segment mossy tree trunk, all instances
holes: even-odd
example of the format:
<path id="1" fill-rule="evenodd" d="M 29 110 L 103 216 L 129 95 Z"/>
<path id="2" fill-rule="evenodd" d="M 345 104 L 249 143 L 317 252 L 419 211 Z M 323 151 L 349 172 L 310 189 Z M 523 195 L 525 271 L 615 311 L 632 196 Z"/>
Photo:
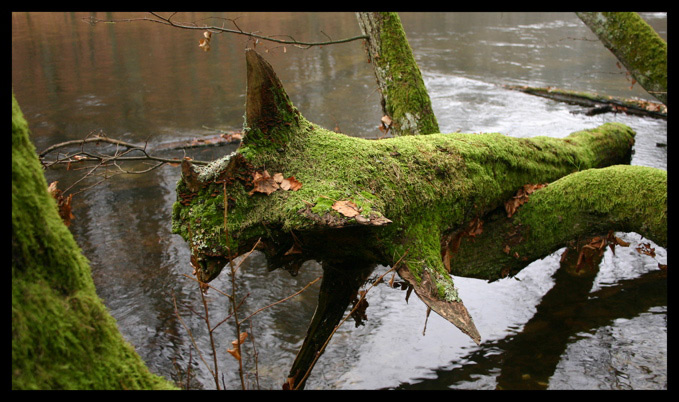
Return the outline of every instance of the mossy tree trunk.
<path id="1" fill-rule="evenodd" d="M 640 85 L 653 96 L 663 103 L 667 105 L 667 43 L 635 12 L 578 12 L 578 16 L 627 69 Z"/>
<path id="2" fill-rule="evenodd" d="M 366 42 L 366 48 L 369 59 L 373 66 L 381 96 L 383 113 L 390 117 L 390 130 L 394 136 L 428 134 L 440 132 L 425 85 L 397 13 L 389 12 L 359 12 L 357 18 L 362 32 L 370 37 Z"/>
<path id="3" fill-rule="evenodd" d="M 134 349 L 121 335 L 114 320 L 96 294 L 88 262 L 59 216 L 55 200 L 48 194 L 46 182 L 34 148 L 29 139 L 28 126 L 13 95 L 12 100 L 12 346 L 12 389 L 164 389 L 175 388 L 172 383 L 151 373 Z"/>
<path id="4" fill-rule="evenodd" d="M 548 137 L 514 138 L 496 134 L 437 134 L 406 136 L 374 141 L 334 133 L 307 121 L 292 104 L 270 65 L 253 50 L 247 50 L 247 104 L 245 136 L 241 147 L 234 153 L 200 169 L 185 159 L 182 166 L 183 176 L 177 186 L 178 199 L 173 208 L 173 230 L 189 243 L 197 276 L 205 282 L 216 277 L 230 257 L 249 250 L 258 239 L 271 267 L 282 267 L 295 271 L 308 259 L 320 261 L 325 267 L 364 267 L 377 264 L 394 266 L 426 304 L 477 342 L 481 338 L 457 293 L 450 274 L 463 271 L 467 276 L 484 278 L 501 276 L 502 270 L 491 263 L 482 272 L 443 263 L 442 247 L 451 235 L 499 208 L 526 184 L 550 183 L 579 170 L 629 163 L 635 133 L 623 124 L 609 123 L 593 129 L 576 132 L 562 139 Z M 607 222 L 618 210 L 598 205 L 593 213 L 591 205 L 579 202 L 562 206 L 571 185 L 550 185 L 533 193 L 527 206 L 544 193 L 544 207 L 531 214 L 517 215 L 512 224 L 519 225 L 521 234 L 539 233 L 535 238 L 524 236 L 512 239 L 511 249 L 520 250 L 522 242 L 541 241 L 540 247 L 520 255 L 538 258 L 563 245 L 564 238 L 553 234 L 570 225 L 580 228 L 567 234 L 585 235 L 599 233 L 602 227 L 588 224 L 594 214 L 599 221 Z M 652 218 L 637 226 L 658 225 L 647 233 L 662 233 L 666 220 L 666 205 L 656 205 L 635 193 L 623 196 L 632 199 L 633 208 L 650 209 Z M 315 353 L 339 318 L 325 320 L 320 315 L 327 306 L 319 306 L 314 322 L 323 321 L 323 326 L 311 325 L 305 341 Z M 273 178 L 277 172 L 302 184 L 293 191 L 280 188 Z M 298 367 L 290 373 L 294 385 L 299 385 L 305 369 Z M 551 222 L 568 211 L 566 223 L 543 225 L 542 217 Z M 598 200 L 622 196 L 597 187 L 601 194 Z M 310 350 L 301 350 L 297 360 L 304 360 Z M 644 173 L 633 169 L 627 173 L 633 176 Z M 573 176 L 577 185 L 585 176 Z M 481 265 L 486 253 L 476 256 Z M 524 267 L 531 261 L 519 258 Z M 495 246 L 501 251 L 505 244 Z"/>

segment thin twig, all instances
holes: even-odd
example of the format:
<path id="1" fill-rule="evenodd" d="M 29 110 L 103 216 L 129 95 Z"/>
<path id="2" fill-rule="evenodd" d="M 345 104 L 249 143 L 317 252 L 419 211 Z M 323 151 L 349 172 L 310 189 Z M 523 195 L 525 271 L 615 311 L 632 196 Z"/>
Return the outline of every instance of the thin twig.
<path id="1" fill-rule="evenodd" d="M 208 307 L 204 292 L 201 291 L 200 293 L 205 312 L 205 316 L 204 320 L 208 329 L 208 333 L 213 355 L 214 368 L 214 372 L 213 374 L 215 381 L 216 386 L 219 391 L 220 388 L 218 378 L 218 368 L 217 353 L 215 345 L 214 340 L 213 332 L 210 326 L 209 315 Z"/>
<path id="2" fill-rule="evenodd" d="M 176 298 L 173 293 L 173 301 L 174 305 L 175 313 L 183 327 L 184 327 L 188 334 L 194 347 L 195 347 L 198 352 L 200 358 L 203 362 L 210 373 L 214 376 L 214 373 L 209 365 L 206 361 L 196 343 L 192 333 L 182 318 L 178 311 L 176 302 Z"/>
<path id="3" fill-rule="evenodd" d="M 242 320 L 241 323 L 246 321 L 262 311 L 278 304 L 286 301 L 298 295 L 322 278 L 322 276 L 317 277 L 317 278 L 310 282 L 298 291 L 286 297 L 268 305 L 261 308 L 257 310 Z"/>
<path id="4" fill-rule="evenodd" d="M 235 20 L 224 18 L 224 20 L 231 21 L 237 29 L 232 29 L 210 25 L 198 25 L 194 23 L 179 23 L 171 20 L 176 13 L 167 18 L 160 15 L 154 12 L 149 12 L 154 18 L 144 17 L 136 18 L 120 19 L 104 20 L 92 17 L 83 18 L 84 21 L 92 24 L 101 23 L 115 23 L 143 21 L 152 22 L 183 29 L 209 31 L 215 33 L 227 33 L 243 35 L 256 39 L 282 44 L 291 45 L 302 48 L 309 48 L 315 46 L 321 46 L 345 43 L 358 40 L 364 40 L 370 38 L 366 35 L 362 35 L 336 40 L 331 40 L 320 42 L 313 42 L 299 41 L 288 35 L 284 35 L 290 38 L 290 40 L 277 39 L 271 36 L 265 36 L 257 34 L 253 32 L 246 32 L 242 30 L 235 24 Z"/>

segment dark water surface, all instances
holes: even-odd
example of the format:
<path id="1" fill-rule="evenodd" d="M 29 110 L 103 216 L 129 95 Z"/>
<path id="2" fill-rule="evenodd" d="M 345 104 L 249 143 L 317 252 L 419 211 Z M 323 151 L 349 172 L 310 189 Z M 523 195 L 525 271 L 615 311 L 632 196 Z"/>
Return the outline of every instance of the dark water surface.
<path id="1" fill-rule="evenodd" d="M 306 384 L 308 389 L 448 389 L 542 388 L 557 389 L 667 389 L 667 282 L 659 277 L 658 262 L 666 264 L 667 250 L 657 247 L 655 259 L 635 252 L 634 247 L 648 241 L 633 233 L 618 234 L 633 245 L 606 252 L 586 302 L 574 298 L 566 280 L 555 281 L 561 250 L 527 267 L 515 278 L 492 282 L 456 277 L 456 284 L 484 340 L 479 347 L 436 314 L 430 316 L 423 336 L 426 306 L 413 296 L 406 304 L 404 292 L 380 285 L 369 292 L 368 322 L 357 329 L 351 320 L 340 328 Z M 174 29 L 147 22 L 87 25 L 83 17 L 116 18 L 141 17 L 144 13 L 13 13 L 12 18 L 12 88 L 29 123 L 37 150 L 101 130 L 111 137 L 155 147 L 168 142 L 209 136 L 242 128 L 245 97 L 245 48 L 256 44 L 244 36 L 214 35 L 210 53 L 198 47 L 203 32 Z M 632 85 L 613 57 L 573 13 L 403 13 L 402 21 L 433 101 L 442 132 L 496 132 L 519 137 L 542 135 L 557 137 L 612 121 L 625 123 L 637 131 L 633 164 L 667 169 L 667 121 L 609 114 L 590 117 L 574 113 L 580 108 L 503 89 L 500 84 L 547 86 L 653 100 L 637 85 Z M 193 388 L 214 388 L 215 384 L 174 311 L 173 297 L 204 358 L 212 363 L 207 334 L 201 319 L 189 310 L 203 311 L 195 283 L 183 275 L 191 275 L 188 245 L 171 231 L 171 210 L 180 168 L 167 166 L 142 175 L 119 175 L 75 196 L 72 231 L 91 264 L 97 290 L 125 335 L 154 372 L 183 383 L 190 362 Z M 263 43 L 256 45 L 277 72 L 294 104 L 309 120 L 354 136 L 375 137 L 381 115 L 374 76 L 361 41 L 306 50 Z M 259 387 L 279 389 L 303 339 L 316 302 L 318 282 L 301 295 L 258 314 L 251 321 L 256 348 Z M 317 41 L 360 35 L 354 13 L 179 13 L 175 19 L 194 22 L 207 17 L 232 17 L 243 30 Z M 296 277 L 281 270 L 268 272 L 263 255 L 254 253 L 240 265 L 238 294 L 247 295 L 242 314 L 255 311 L 300 289 L 323 273 L 317 263 L 307 262 Z M 240 388 L 236 362 L 226 351 L 236 334 L 229 320 L 215 331 L 220 373 L 227 388 Z M 208 293 L 211 322 L 218 322 L 228 315 L 228 299 L 214 291 Z M 83 174 L 61 168 L 45 172 L 49 181 L 58 180 L 64 189 Z M 186 152 L 196 159 L 210 160 L 235 149 L 231 146 Z M 667 14 L 642 15 L 666 39 Z M 252 353 L 246 359 L 249 386 L 256 387 Z M 228 276 L 223 273 L 212 285 L 230 292 Z"/>

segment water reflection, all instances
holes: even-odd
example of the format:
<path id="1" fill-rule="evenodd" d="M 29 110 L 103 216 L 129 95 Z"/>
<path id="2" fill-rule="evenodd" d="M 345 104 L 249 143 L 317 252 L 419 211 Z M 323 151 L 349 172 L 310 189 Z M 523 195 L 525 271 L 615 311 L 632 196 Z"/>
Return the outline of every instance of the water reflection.
<path id="1" fill-rule="evenodd" d="M 205 53 L 197 45 L 200 34 L 143 23 L 88 25 L 81 20 L 91 13 L 12 13 L 12 87 L 32 130 L 31 138 L 39 151 L 59 141 L 82 138 L 89 132 L 102 130 L 110 136 L 155 147 L 162 143 L 216 134 L 214 129 L 239 130 L 243 124 L 245 79 L 244 47 L 255 45 L 245 37 L 222 35 L 212 42 L 212 51 Z M 499 84 L 543 85 L 649 99 L 648 95 L 625 79 L 609 52 L 600 45 L 572 13 L 402 13 L 401 18 L 428 87 L 442 132 L 497 132 L 520 137 L 547 135 L 558 137 L 613 120 L 628 124 L 637 131 L 633 163 L 667 169 L 667 146 L 667 122 L 613 114 L 590 117 L 574 114 L 575 107 L 500 88 Z M 306 389 L 357 388 L 484 388 L 528 386 L 523 376 L 510 376 L 511 361 L 520 362 L 532 347 L 523 329 L 563 313 L 542 313 L 551 302 L 559 255 L 533 263 L 515 279 L 493 283 L 456 277 L 460 292 L 486 342 L 480 348 L 432 314 L 422 337 L 425 306 L 413 297 L 405 304 L 404 293 L 381 285 L 371 291 L 366 326 L 343 325 L 310 376 Z M 116 318 L 120 328 L 154 372 L 183 383 L 190 364 L 194 388 L 215 386 L 174 311 L 174 297 L 201 351 L 210 351 L 203 323 L 192 311 L 202 304 L 194 283 L 183 276 L 191 273 L 187 243 L 170 231 L 170 217 L 179 170 L 167 167 L 145 175 L 116 176 L 74 198 L 75 220 L 70 228 L 91 264 L 97 291 Z M 634 329 L 638 320 L 666 334 L 666 283 L 657 279 L 657 263 L 631 250 L 605 257 L 588 302 L 575 301 L 577 324 L 550 334 L 549 324 L 534 333 L 561 339 L 548 364 L 553 375 L 538 377 L 551 388 L 602 387 L 666 388 L 666 339 L 648 343 L 647 335 Z M 256 45 L 278 73 L 293 102 L 308 119 L 328 128 L 363 137 L 376 137 L 381 116 L 373 73 L 360 42 L 305 50 L 264 44 Z M 302 342 L 316 303 L 317 285 L 291 300 L 257 315 L 252 322 L 258 354 L 259 385 L 278 390 Z M 236 18 L 243 29 L 312 40 L 353 36 L 360 33 L 353 13 L 218 13 L 219 17 Z M 309 261 L 294 278 L 284 271 L 268 272 L 262 256 L 254 253 L 242 266 L 238 292 L 246 298 L 242 310 L 249 313 L 296 292 L 321 274 L 319 265 Z M 226 388 L 239 388 L 235 362 L 225 351 L 235 336 L 233 327 L 226 323 L 215 332 Z M 216 322 L 229 315 L 225 298 L 210 292 L 209 307 Z M 210 160 L 233 150 L 229 147 L 187 151 L 195 159 Z M 620 364 L 625 350 L 638 350 L 651 357 L 633 367 Z M 62 169 L 46 171 L 48 181 L 57 180 L 65 187 L 79 177 Z M 665 38 L 666 15 L 643 14 Z M 128 18 L 141 13 L 92 13 L 100 18 Z M 213 15 L 206 13 L 180 13 L 187 22 Z M 213 285 L 227 291 L 231 284 L 224 274 Z M 608 361 L 622 374 L 610 378 Z M 624 382 L 624 375 L 645 380 Z M 666 251 L 658 258 L 665 264 Z M 248 357 L 249 371 L 255 363 Z"/>

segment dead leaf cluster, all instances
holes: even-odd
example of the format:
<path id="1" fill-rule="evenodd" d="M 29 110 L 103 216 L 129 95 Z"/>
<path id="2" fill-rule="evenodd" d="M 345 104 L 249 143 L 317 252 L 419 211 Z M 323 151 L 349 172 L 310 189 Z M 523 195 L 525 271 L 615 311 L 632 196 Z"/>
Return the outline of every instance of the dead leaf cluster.
<path id="1" fill-rule="evenodd" d="M 613 254 L 615 254 L 615 246 L 629 247 L 630 243 L 626 242 L 615 236 L 613 231 L 609 231 L 608 236 L 595 236 L 586 244 L 580 248 L 575 268 L 576 273 L 580 272 L 587 264 L 592 262 L 595 257 L 600 257 L 604 252 L 607 245 L 610 248 Z M 568 248 L 561 256 L 560 262 L 564 261 L 568 252 Z M 636 251 L 640 251 L 638 247 Z"/>
<path id="2" fill-rule="evenodd" d="M 655 249 L 650 246 L 650 243 L 642 243 L 637 247 L 635 248 L 638 253 L 647 255 L 653 258 L 655 258 L 656 254 L 655 253 Z"/>
<path id="3" fill-rule="evenodd" d="M 407 290 L 405 299 L 406 303 L 407 303 L 411 294 L 414 289 L 413 285 L 406 281 L 394 281 L 395 277 L 393 275 L 388 284 L 389 284 L 390 287 L 395 288 L 399 288 L 400 286 L 400 290 Z"/>
<path id="4" fill-rule="evenodd" d="M 477 217 L 468 223 L 468 225 L 461 231 L 455 232 L 443 237 L 442 244 L 442 257 L 445 268 L 449 272 L 451 271 L 450 264 L 453 255 L 458 251 L 463 237 L 475 237 L 483 232 L 483 221 Z"/>
<path id="5" fill-rule="evenodd" d="M 518 209 L 518 208 L 529 200 L 529 195 L 535 191 L 548 185 L 545 183 L 543 184 L 526 184 L 521 188 L 517 191 L 516 195 L 511 198 L 505 202 L 505 209 L 507 213 L 507 217 L 510 218 Z"/>
<path id="6" fill-rule="evenodd" d="M 361 214 L 358 206 L 354 203 L 350 201 L 345 200 L 341 200 L 336 202 L 332 205 L 332 209 L 349 218 L 355 217 Z"/>
<path id="7" fill-rule="evenodd" d="M 74 215 L 72 213 L 71 203 L 73 194 L 69 194 L 69 197 L 64 197 L 62 191 L 57 188 L 58 181 L 53 181 L 48 187 L 48 193 L 55 199 L 57 203 L 58 211 L 59 215 L 66 226 L 70 226 L 71 220 L 74 219 Z"/>
<path id="8" fill-rule="evenodd" d="M 257 192 L 269 195 L 279 189 L 286 191 L 297 191 L 302 187 L 302 183 L 297 180 L 292 176 L 285 178 L 282 173 L 276 173 L 272 176 L 265 170 L 262 172 L 255 171 L 253 175 L 252 183 L 254 187 L 249 193 L 250 196 Z"/>

